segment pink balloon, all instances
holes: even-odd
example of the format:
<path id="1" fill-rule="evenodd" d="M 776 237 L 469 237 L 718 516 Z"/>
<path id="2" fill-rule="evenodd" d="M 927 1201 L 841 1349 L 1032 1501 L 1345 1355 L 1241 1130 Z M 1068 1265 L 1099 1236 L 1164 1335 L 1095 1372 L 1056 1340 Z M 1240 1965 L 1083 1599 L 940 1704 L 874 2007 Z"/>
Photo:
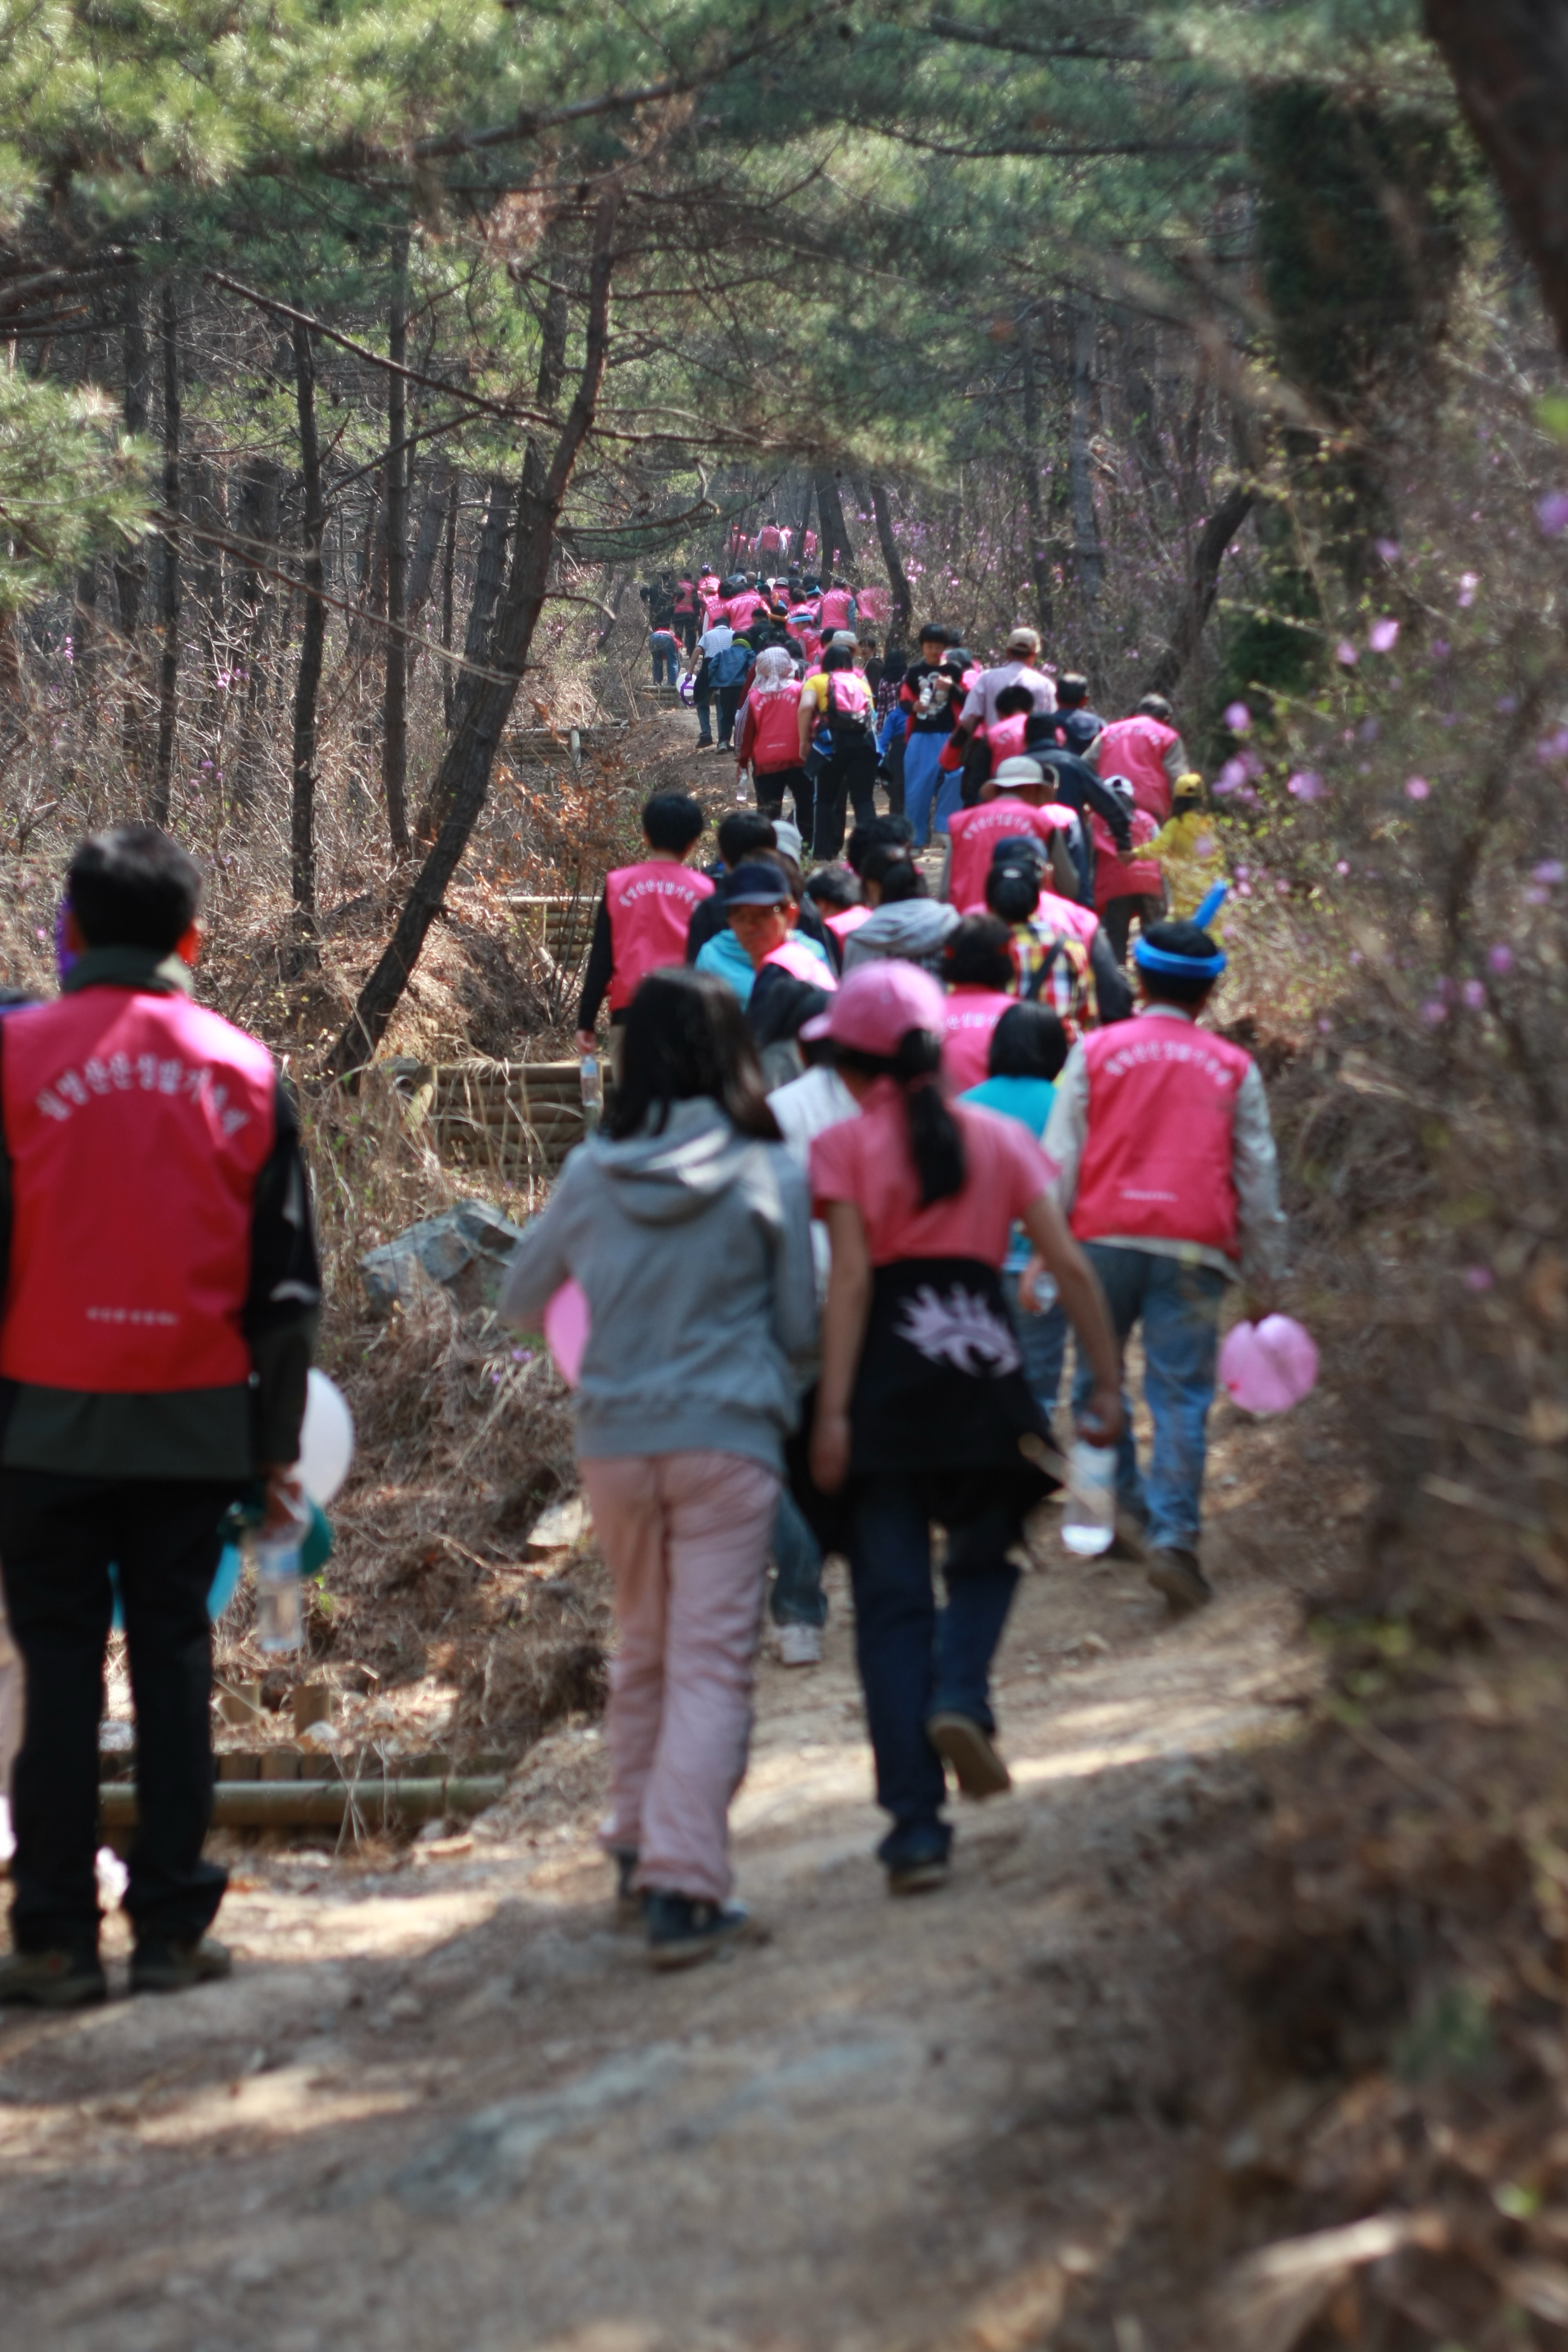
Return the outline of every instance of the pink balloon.
<path id="1" fill-rule="evenodd" d="M 1306 1329 L 1291 1318 L 1273 1314 L 1256 1326 L 1245 1321 L 1234 1327 L 1222 1343 L 1219 1360 L 1220 1376 L 1227 1394 L 1244 1409 L 1261 1415 L 1282 1412 L 1300 1402 L 1315 1386 L 1319 1369 L 1318 1349 Z"/>
<path id="2" fill-rule="evenodd" d="M 544 1310 L 542 1328 L 558 1370 L 568 1385 L 574 1387 L 579 1383 L 582 1362 L 589 1335 L 590 1324 L 588 1299 L 578 1283 L 570 1277 L 551 1297 Z"/>

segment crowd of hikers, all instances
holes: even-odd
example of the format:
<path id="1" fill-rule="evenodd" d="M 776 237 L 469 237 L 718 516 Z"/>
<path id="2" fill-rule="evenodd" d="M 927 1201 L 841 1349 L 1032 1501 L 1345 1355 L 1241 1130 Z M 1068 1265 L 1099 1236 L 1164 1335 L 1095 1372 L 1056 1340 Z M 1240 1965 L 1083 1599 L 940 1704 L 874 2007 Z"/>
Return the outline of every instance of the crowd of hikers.
<path id="1" fill-rule="evenodd" d="M 640 856 L 605 878 L 577 1015 L 578 1051 L 610 1061 L 604 1124 L 572 1153 L 510 1265 L 500 1312 L 531 1331 L 569 1282 L 586 1306 L 575 1414 L 582 1483 L 616 1593 L 605 1846 L 655 1967 L 689 1965 L 743 1934 L 727 1841 L 729 1807 L 746 1767 L 763 1612 L 785 1665 L 821 1660 L 826 1557 L 847 1561 L 889 1889 L 900 1896 L 940 1887 L 950 1872 L 949 1789 L 983 1800 L 1010 1785 L 990 1678 L 1015 1592 L 1068 1475 L 1063 1444 L 1115 1450 L 1115 1556 L 1139 1560 L 1173 1613 L 1205 1605 L 1201 1496 L 1223 1300 L 1235 1284 L 1268 1313 L 1283 1270 L 1284 1234 L 1267 1098 L 1249 1055 L 1202 1016 L 1226 965 L 1216 849 L 1171 709 L 1156 697 L 1108 724 L 1022 626 L 984 664 L 933 623 L 909 658 L 859 633 L 866 599 L 829 577 L 702 574 L 675 583 L 669 634 L 706 741 L 734 752 L 740 790 L 704 866 L 705 811 L 679 791 L 646 801 Z M 82 844 L 68 874 L 57 999 L 0 1005 L 0 1570 L 26 1697 L 14 1777 L 13 1953 L 0 1964 L 0 2000 L 64 2007 L 104 1998 L 96 1878 L 97 1737 L 116 1566 L 136 1714 L 140 1824 L 128 1866 L 133 1990 L 175 1990 L 228 1969 L 209 1928 L 225 1880 L 202 1850 L 211 1806 L 209 1594 L 226 1511 L 247 1491 L 266 1528 L 290 1510 L 320 1284 L 297 1118 L 264 1046 L 192 1002 L 199 872 L 153 827 L 122 826 Z M 1140 1460 L 1124 1366 L 1137 1330 L 1152 1442 Z"/>

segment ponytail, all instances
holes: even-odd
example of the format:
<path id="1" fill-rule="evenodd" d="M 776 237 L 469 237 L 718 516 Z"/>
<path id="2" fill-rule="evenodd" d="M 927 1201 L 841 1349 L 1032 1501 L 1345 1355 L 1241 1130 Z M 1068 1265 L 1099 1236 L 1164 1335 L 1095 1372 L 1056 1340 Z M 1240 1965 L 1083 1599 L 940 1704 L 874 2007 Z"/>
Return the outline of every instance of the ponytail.
<path id="1" fill-rule="evenodd" d="M 922 1209 L 961 1192 L 967 1172 L 963 1136 L 939 1080 L 943 1040 L 933 1032 L 917 1028 L 905 1031 L 892 1057 L 873 1055 L 838 1045 L 834 1053 L 837 1064 L 868 1076 L 890 1076 L 903 1093 L 911 1156 L 920 1184 Z"/>

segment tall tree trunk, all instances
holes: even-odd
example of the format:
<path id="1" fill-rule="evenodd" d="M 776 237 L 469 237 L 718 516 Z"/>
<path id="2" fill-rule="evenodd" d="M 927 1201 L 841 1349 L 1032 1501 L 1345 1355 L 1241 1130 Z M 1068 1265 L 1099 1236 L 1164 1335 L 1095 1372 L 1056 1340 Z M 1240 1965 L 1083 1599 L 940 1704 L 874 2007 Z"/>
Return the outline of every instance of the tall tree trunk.
<path id="1" fill-rule="evenodd" d="M 260 566 L 272 558 L 279 531 L 279 469 L 274 460 L 263 457 L 247 464 L 239 487 L 237 536 L 255 559 L 242 570 L 238 595 L 244 635 L 244 703 L 236 765 L 236 797 L 240 807 L 252 807 L 258 795 L 262 717 L 268 697 L 270 639 L 274 601 L 271 586 Z"/>
<path id="2" fill-rule="evenodd" d="M 1069 468 L 1077 572 L 1081 593 L 1090 604 L 1098 599 L 1103 587 L 1103 558 L 1093 492 L 1091 439 L 1093 422 L 1093 366 L 1095 352 L 1095 321 L 1088 304 L 1081 307 L 1075 323 Z"/>
<path id="3" fill-rule="evenodd" d="M 816 497 L 822 525 L 822 561 L 826 572 L 829 568 L 835 572 L 854 566 L 855 557 L 844 517 L 837 478 L 829 469 L 817 470 L 816 478 Z"/>
<path id="4" fill-rule="evenodd" d="M 816 493 L 815 477 L 807 474 L 800 522 L 795 546 L 795 558 L 805 567 L 805 539 L 811 523 L 813 503 Z"/>
<path id="5" fill-rule="evenodd" d="M 879 541 L 892 594 L 892 618 L 890 636 L 902 634 L 906 644 L 912 623 L 912 592 L 901 561 L 895 535 L 886 488 L 879 478 L 872 479 L 869 488 Z"/>
<path id="6" fill-rule="evenodd" d="M 406 601 L 408 452 L 403 446 L 406 430 L 405 379 L 395 372 L 406 363 L 406 276 L 408 240 L 405 227 L 398 232 L 394 255 L 395 279 L 389 316 L 389 355 L 394 366 L 388 376 L 387 527 L 386 613 L 383 777 L 390 839 L 395 856 L 404 856 L 410 847 L 406 809 L 408 646 L 405 632 Z"/>
<path id="7" fill-rule="evenodd" d="M 489 655 L 498 677 L 472 681 L 476 691 L 465 698 L 460 723 L 443 761 L 434 797 L 446 810 L 438 836 L 414 882 L 393 938 L 362 990 L 352 1017 L 332 1049 L 329 1066 L 342 1076 L 354 1071 L 374 1053 L 394 1014 L 485 802 L 493 764 L 544 603 L 559 520 L 579 453 L 593 422 L 607 358 L 614 234 L 620 203 L 620 190 L 612 183 L 599 198 L 590 272 L 584 360 L 573 402 L 546 468 L 540 460 L 540 487 L 535 492 L 531 444 L 523 464 L 516 555 Z"/>
<path id="8" fill-rule="evenodd" d="M 455 616 L 455 574 L 457 522 L 461 478 L 454 474 L 447 494 L 442 572 L 441 646 L 448 656 L 453 648 Z M 449 658 L 442 666 L 443 719 L 448 733 L 451 730 L 455 698 L 455 676 Z"/>
<path id="9" fill-rule="evenodd" d="M 295 907 L 305 916 L 314 915 L 316 901 L 314 818 L 317 705 L 322 667 L 326 611 L 321 592 L 324 585 L 322 553 L 323 514 L 315 402 L 315 373 L 309 328 L 296 320 L 292 331 L 303 493 L 302 545 L 305 599 L 303 631 L 294 703 L 290 840 L 292 892 Z"/>
<path id="10" fill-rule="evenodd" d="M 176 294 L 173 279 L 166 279 L 162 290 L 161 318 L 163 393 L 163 553 L 160 617 L 162 635 L 157 748 L 151 812 L 153 823 L 166 827 L 170 816 L 178 678 L 180 602 L 180 402 Z"/>
<path id="11" fill-rule="evenodd" d="M 1023 454 L 1026 513 L 1030 540 L 1030 570 L 1035 593 L 1037 625 L 1043 635 L 1049 635 L 1053 623 L 1053 597 L 1048 532 L 1041 485 L 1042 424 L 1034 340 L 1034 314 L 1026 308 L 1018 318 L 1023 411 Z"/>
<path id="12" fill-rule="evenodd" d="M 127 649 L 126 698 L 122 717 L 122 751 L 132 778 L 141 775 L 145 747 L 144 669 L 138 635 L 142 595 L 147 577 L 147 563 L 139 545 L 114 565 L 120 633 Z M 150 358 L 140 298 L 133 289 L 127 294 L 123 324 L 124 417 L 127 434 L 140 438 L 146 433 L 150 381 Z"/>
<path id="13" fill-rule="evenodd" d="M 1226 494 L 1205 522 L 1194 547 L 1186 600 L 1172 631 L 1170 640 L 1149 672 L 1143 691 L 1152 694 L 1170 695 L 1195 651 L 1216 596 L 1218 573 L 1226 553 L 1254 504 L 1255 493 L 1249 486 L 1238 485 Z"/>
<path id="14" fill-rule="evenodd" d="M 421 511 L 420 521 L 408 567 L 405 604 L 409 626 L 415 627 L 431 596 L 437 559 L 441 552 L 449 491 L 453 478 L 451 459 L 443 452 L 435 461 Z M 408 649 L 408 676 L 411 682 L 417 668 L 421 646 L 411 638 Z"/>
<path id="15" fill-rule="evenodd" d="M 1511 223 L 1533 267 L 1563 352 L 1568 356 L 1568 15 L 1551 0 L 1425 0 L 1426 30 L 1446 59 L 1467 121 L 1490 164 Z"/>

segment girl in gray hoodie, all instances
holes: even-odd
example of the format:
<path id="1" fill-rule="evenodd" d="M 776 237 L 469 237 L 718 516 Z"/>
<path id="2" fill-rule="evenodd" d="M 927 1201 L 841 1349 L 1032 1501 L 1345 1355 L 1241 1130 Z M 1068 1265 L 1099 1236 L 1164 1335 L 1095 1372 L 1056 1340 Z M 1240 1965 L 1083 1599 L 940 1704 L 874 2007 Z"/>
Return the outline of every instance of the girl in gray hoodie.
<path id="1" fill-rule="evenodd" d="M 742 1930 L 746 1915 L 731 1902 L 727 1808 L 746 1768 L 755 1654 L 769 1543 L 781 1485 L 784 1441 L 797 1421 L 799 1390 L 816 1343 L 807 1185 L 779 1139 L 739 1005 L 723 982 L 688 968 L 650 973 L 634 999 L 626 1026 L 624 1075 L 606 1130 L 570 1154 L 549 1203 L 517 1250 L 501 1298 L 502 1315 L 531 1328 L 556 1288 L 572 1276 L 586 1294 L 591 1325 L 579 1378 L 577 1451 L 595 1530 L 614 1579 L 619 1642 L 610 1677 L 611 1811 L 602 1839 L 620 1866 L 623 1895 L 642 1895 L 650 1959 L 663 1968 L 701 1959 Z"/>

